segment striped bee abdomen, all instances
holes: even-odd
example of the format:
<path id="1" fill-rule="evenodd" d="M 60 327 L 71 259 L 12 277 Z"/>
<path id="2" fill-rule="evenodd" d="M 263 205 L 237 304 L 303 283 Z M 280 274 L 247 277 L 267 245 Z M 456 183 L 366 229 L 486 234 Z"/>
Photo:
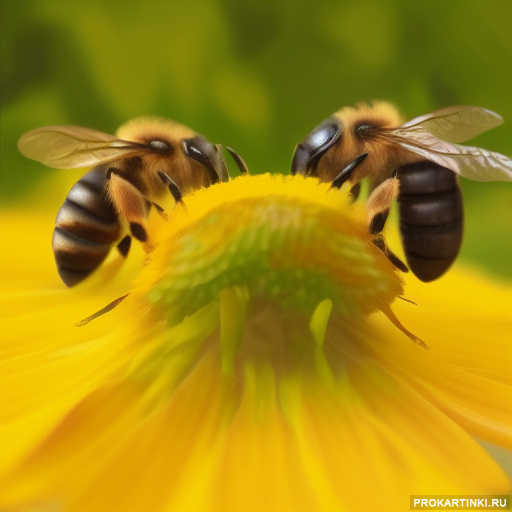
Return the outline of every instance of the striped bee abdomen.
<path id="1" fill-rule="evenodd" d="M 399 197 L 400 227 L 402 242 L 408 264 L 415 275 L 425 283 L 438 278 L 449 268 L 458 254 L 462 242 L 463 228 L 463 200 L 456 174 L 450 170 L 428 161 L 424 161 L 399 168 L 397 173 L 400 183 Z"/>
<path id="2" fill-rule="evenodd" d="M 52 244 L 58 271 L 62 279 L 67 286 L 74 286 L 91 274 L 102 262 L 108 254 L 114 242 L 120 238 L 121 228 L 117 213 L 108 198 L 104 189 L 106 178 L 105 168 L 101 166 L 92 170 L 82 177 L 71 189 L 57 215 Z"/>

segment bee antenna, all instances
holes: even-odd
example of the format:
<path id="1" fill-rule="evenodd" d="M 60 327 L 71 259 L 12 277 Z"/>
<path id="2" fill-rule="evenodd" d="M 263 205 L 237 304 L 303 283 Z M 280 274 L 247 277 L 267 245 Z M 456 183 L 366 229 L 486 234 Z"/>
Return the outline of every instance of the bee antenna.
<path id="1" fill-rule="evenodd" d="M 246 163 L 240 155 L 233 149 L 231 147 L 225 146 L 226 150 L 230 153 L 233 159 L 237 165 L 240 171 L 243 175 L 249 174 L 249 170 L 247 165 Z"/>

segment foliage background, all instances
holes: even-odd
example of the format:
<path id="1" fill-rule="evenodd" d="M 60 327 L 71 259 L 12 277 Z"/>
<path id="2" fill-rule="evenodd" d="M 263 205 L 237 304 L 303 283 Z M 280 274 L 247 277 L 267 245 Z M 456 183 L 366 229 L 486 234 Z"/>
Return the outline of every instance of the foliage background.
<path id="1" fill-rule="evenodd" d="M 57 210 L 67 192 L 40 185 L 52 171 L 21 157 L 16 151 L 16 139 L 27 130 L 49 124 L 81 124 L 111 133 L 126 120 L 139 115 L 154 114 L 176 119 L 215 141 L 231 145 L 245 158 L 252 172 L 288 172 L 293 148 L 316 124 L 345 104 L 384 98 L 398 104 L 407 120 L 450 104 L 482 105 L 503 115 L 506 124 L 475 139 L 472 144 L 512 155 L 512 2 L 508 0 L 352 0 L 282 1 L 250 0 L 135 1 L 1 0 L 1 200 L 4 207 L 12 207 L 27 197 Z M 505 278 L 512 278 L 512 185 L 500 183 L 476 183 L 462 180 L 466 206 L 466 236 L 461 257 Z M 64 174 L 67 188 L 79 177 L 69 171 Z"/>

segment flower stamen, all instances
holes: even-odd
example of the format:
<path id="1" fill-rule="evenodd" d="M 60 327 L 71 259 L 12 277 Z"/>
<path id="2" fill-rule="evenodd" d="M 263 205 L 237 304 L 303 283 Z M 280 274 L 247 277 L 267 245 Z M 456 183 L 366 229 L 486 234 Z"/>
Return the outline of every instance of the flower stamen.
<path id="1" fill-rule="evenodd" d="M 380 309 L 381 311 L 391 322 L 397 328 L 414 342 L 418 344 L 424 348 L 428 350 L 428 346 L 425 342 L 405 328 L 396 316 L 388 305 L 383 305 Z"/>
<path id="2" fill-rule="evenodd" d="M 242 342 L 247 310 L 249 295 L 248 290 L 238 286 L 223 289 L 219 294 L 220 304 L 220 343 L 222 358 L 222 372 L 226 375 L 233 375 L 235 368 L 235 357 L 238 349 Z"/>
<path id="3" fill-rule="evenodd" d="M 75 327 L 81 327 L 86 325 L 90 322 L 105 314 L 110 312 L 128 297 L 129 293 L 114 300 L 102 308 L 91 315 L 75 323 Z"/>
<path id="4" fill-rule="evenodd" d="M 315 362 L 318 373 L 325 383 L 333 384 L 334 379 L 333 374 L 325 353 L 324 348 L 325 336 L 329 319 L 331 314 L 333 305 L 331 299 L 325 299 L 318 304 L 311 317 L 310 324 L 310 328 L 315 344 Z"/>

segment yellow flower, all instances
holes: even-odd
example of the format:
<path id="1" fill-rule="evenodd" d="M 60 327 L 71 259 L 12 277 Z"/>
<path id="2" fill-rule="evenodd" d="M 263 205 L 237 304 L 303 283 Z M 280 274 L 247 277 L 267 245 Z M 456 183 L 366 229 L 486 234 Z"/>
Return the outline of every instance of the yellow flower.
<path id="1" fill-rule="evenodd" d="M 510 289 L 458 270 L 428 286 L 407 275 L 406 284 L 385 256 L 371 243 L 361 206 L 349 206 L 345 190 L 331 190 L 311 179 L 264 175 L 240 178 L 197 192 L 169 214 L 168 223 L 154 216 L 148 256 L 138 246 L 123 267 L 114 257 L 86 282 L 68 291 L 50 274 L 51 254 L 39 251 L 52 229 L 51 219 L 5 214 L 3 236 L 13 244 L 2 265 L 3 286 L 2 307 L 2 511 L 43 510 L 79 512 L 199 512 L 408 510 L 411 494 L 502 494 L 510 491 L 510 480 L 474 438 L 511 447 L 510 367 L 512 363 Z M 76 323 L 127 294 L 115 308 L 89 322 Z M 408 329 L 428 344 L 428 351 L 420 345 Z"/>

